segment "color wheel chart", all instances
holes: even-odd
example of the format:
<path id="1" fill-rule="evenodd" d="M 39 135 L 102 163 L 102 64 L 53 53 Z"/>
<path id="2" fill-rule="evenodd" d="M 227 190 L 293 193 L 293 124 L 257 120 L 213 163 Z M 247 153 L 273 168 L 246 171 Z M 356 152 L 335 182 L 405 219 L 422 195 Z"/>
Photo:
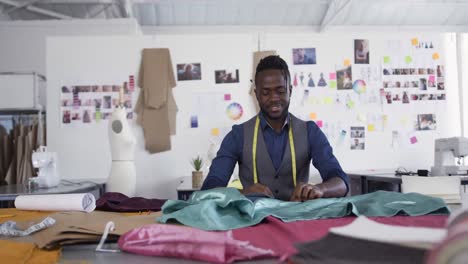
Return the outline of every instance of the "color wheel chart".
<path id="1" fill-rule="evenodd" d="M 234 102 L 227 106 L 226 113 L 229 118 L 233 120 L 237 120 L 241 118 L 243 114 L 243 110 L 242 106 L 238 103 Z"/>

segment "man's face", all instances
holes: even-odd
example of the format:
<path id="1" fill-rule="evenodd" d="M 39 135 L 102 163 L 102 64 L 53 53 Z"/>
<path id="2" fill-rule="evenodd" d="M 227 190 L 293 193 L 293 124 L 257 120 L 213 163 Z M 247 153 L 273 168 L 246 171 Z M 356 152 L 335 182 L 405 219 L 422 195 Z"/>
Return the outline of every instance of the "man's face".
<path id="1" fill-rule="evenodd" d="M 256 96 L 260 107 L 262 111 L 268 119 L 272 120 L 276 120 L 285 117 L 288 111 L 290 98 L 291 94 L 291 85 L 289 84 L 289 80 L 286 81 L 285 77 L 280 70 L 274 69 L 270 69 L 258 73 L 256 79 Z"/>

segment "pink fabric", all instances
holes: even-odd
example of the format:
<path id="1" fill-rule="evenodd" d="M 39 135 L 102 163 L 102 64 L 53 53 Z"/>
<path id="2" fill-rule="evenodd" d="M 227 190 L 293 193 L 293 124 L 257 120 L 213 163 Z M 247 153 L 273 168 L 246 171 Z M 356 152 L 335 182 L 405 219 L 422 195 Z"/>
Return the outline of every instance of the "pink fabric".
<path id="1" fill-rule="evenodd" d="M 335 227 L 343 226 L 351 223 L 356 217 L 352 216 L 348 217 L 327 219 L 312 220 L 300 221 L 285 223 L 273 217 L 270 216 L 259 225 L 232 230 L 234 239 L 244 241 L 248 241 L 255 247 L 272 250 L 278 256 L 283 260 L 297 252 L 293 245 L 296 243 L 317 240 L 325 236 L 328 232 L 330 228 Z M 369 217 L 373 220 L 385 224 L 406 226 L 439 228 L 444 227 L 447 220 L 447 215 L 427 215 L 425 216 L 404 216 L 382 217 Z"/>
<path id="2" fill-rule="evenodd" d="M 231 231 L 217 232 L 211 232 L 183 226 L 162 224 L 152 224 L 136 228 L 122 235 L 118 241 L 118 245 L 122 250 L 133 253 L 150 256 L 158 256 L 182 258 L 206 261 L 214 263 L 231 263 L 238 260 L 248 260 L 258 258 L 276 257 L 273 251 L 254 247 L 247 242 L 233 239 Z"/>

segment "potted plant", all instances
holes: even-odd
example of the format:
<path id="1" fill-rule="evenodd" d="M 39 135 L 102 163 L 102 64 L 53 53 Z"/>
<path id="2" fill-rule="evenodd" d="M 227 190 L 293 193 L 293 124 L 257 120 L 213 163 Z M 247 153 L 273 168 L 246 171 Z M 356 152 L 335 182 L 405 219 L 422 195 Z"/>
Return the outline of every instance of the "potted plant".
<path id="1" fill-rule="evenodd" d="M 192 165 L 194 169 L 194 171 L 192 171 L 192 188 L 201 188 L 203 181 L 203 173 L 201 170 L 201 169 L 203 165 L 203 160 L 200 156 L 196 156 L 198 157 L 192 159 Z"/>

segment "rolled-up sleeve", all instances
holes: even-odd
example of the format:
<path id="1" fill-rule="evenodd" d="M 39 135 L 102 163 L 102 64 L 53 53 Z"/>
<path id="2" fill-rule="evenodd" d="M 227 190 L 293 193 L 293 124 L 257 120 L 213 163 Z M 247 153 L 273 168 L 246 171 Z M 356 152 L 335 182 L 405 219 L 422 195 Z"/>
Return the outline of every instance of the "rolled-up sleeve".
<path id="1" fill-rule="evenodd" d="M 339 177 L 346 183 L 347 193 L 349 190 L 349 178 L 345 172 L 342 169 L 337 159 L 333 154 L 333 150 L 329 143 L 327 138 L 318 126 L 312 121 L 307 122 L 309 145 L 309 149 L 310 155 L 312 159 L 312 163 L 319 172 L 321 177 L 324 182 L 331 178 L 335 177 Z"/>
<path id="2" fill-rule="evenodd" d="M 231 176 L 236 164 L 241 158 L 243 146 L 243 125 L 235 125 L 229 133 L 225 137 L 217 154 L 215 159 L 213 159 L 208 175 L 205 180 L 203 184 L 201 189 L 204 190 L 210 189 L 218 187 L 226 187 L 229 182 Z"/>

